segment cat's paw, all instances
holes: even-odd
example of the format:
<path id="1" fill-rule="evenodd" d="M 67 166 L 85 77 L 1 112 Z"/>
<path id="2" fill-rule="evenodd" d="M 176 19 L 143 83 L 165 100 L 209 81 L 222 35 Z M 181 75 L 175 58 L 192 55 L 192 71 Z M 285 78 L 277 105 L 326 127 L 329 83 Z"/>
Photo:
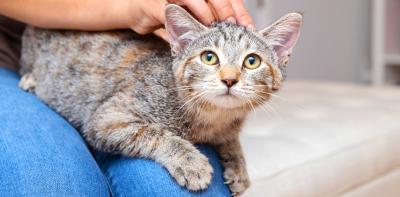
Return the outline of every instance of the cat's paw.
<path id="1" fill-rule="evenodd" d="M 29 92 L 33 92 L 36 85 L 36 82 L 35 78 L 34 78 L 32 73 L 28 73 L 24 75 L 23 75 L 19 83 L 19 87 L 25 91 Z"/>
<path id="2" fill-rule="evenodd" d="M 250 181 L 246 170 L 245 167 L 236 168 L 228 167 L 227 167 L 224 172 L 225 183 L 229 186 L 232 196 L 240 196 L 250 185 Z"/>
<path id="3" fill-rule="evenodd" d="M 207 188 L 211 182 L 213 170 L 212 166 L 210 165 L 207 157 L 202 154 L 198 152 L 190 152 L 179 157 L 175 160 L 171 161 L 171 162 L 167 167 L 172 175 L 178 183 L 179 185 L 183 186 L 192 191 L 202 190 Z"/>

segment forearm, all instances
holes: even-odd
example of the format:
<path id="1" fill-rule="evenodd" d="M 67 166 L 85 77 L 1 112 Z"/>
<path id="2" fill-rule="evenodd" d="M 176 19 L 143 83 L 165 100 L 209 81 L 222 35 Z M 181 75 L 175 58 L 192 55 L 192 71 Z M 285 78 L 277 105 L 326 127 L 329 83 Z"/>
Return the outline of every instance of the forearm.
<path id="1" fill-rule="evenodd" d="M 92 30 L 103 30 L 125 28 L 129 28 L 128 16 L 128 12 L 127 10 L 131 1 L 127 0 L 47 0 L 5 0 L 0 2 L 0 14 L 10 17 L 28 24 L 40 27 L 47 28 L 71 29 Z M 130 10 L 131 12 L 135 12 L 135 10 Z"/>

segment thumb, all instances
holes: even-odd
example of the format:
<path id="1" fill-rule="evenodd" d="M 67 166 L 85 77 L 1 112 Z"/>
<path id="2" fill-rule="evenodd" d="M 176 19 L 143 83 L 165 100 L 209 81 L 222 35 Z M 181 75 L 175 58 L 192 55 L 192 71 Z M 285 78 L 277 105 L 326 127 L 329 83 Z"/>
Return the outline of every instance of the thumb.
<path id="1" fill-rule="evenodd" d="M 169 38 L 167 33 L 165 29 L 163 28 L 159 28 L 161 29 L 157 29 L 156 31 L 152 32 L 157 36 L 168 42 L 169 42 Z"/>

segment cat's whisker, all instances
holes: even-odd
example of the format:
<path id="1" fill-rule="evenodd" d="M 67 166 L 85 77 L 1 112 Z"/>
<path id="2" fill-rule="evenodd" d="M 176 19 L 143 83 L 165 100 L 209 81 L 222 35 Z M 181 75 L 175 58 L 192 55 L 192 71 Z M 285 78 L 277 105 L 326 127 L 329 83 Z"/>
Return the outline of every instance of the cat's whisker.
<path id="1" fill-rule="evenodd" d="M 179 91 L 192 90 L 196 88 L 200 89 L 204 89 L 208 91 L 214 90 L 218 90 L 220 88 L 212 88 L 217 86 L 211 86 L 212 84 L 207 85 L 209 86 L 200 85 L 196 85 L 198 86 L 194 85 L 190 86 L 180 87 L 173 88 L 167 91 Z"/>
<path id="2" fill-rule="evenodd" d="M 274 114 L 281 120 L 283 120 L 283 118 L 281 114 L 278 110 L 277 111 L 271 103 L 269 99 L 269 101 L 264 101 L 262 97 L 258 95 L 256 95 L 255 98 L 256 101 L 259 105 L 262 110 L 268 113 L 268 115 L 270 115 Z"/>
<path id="3" fill-rule="evenodd" d="M 269 92 L 262 91 L 255 89 L 254 91 L 258 93 L 268 94 L 269 95 L 283 100 L 287 101 L 289 100 L 279 95 Z"/>
<path id="4" fill-rule="evenodd" d="M 194 85 L 190 86 L 181 86 L 169 89 L 168 91 L 176 91 L 187 90 L 201 87 L 204 87 L 200 85 L 195 86 L 197 85 Z"/>
<path id="5" fill-rule="evenodd" d="M 167 92 L 173 92 L 180 91 L 189 90 L 195 88 L 200 88 L 205 86 L 202 85 L 192 85 L 188 86 L 177 86 L 173 88 L 168 89 Z M 152 89 L 159 88 L 163 88 L 163 86 L 161 85 L 155 85 L 153 86 L 149 86 L 145 88 L 149 88 Z"/>
<path id="6" fill-rule="evenodd" d="M 268 108 L 265 108 L 264 106 L 260 104 L 256 101 L 257 104 L 259 109 L 265 112 L 268 117 L 272 117 L 271 113 Z"/>
<path id="7" fill-rule="evenodd" d="M 272 103 L 276 103 L 276 99 L 275 101 L 274 98 L 279 99 L 279 100 L 285 102 L 283 103 L 288 104 L 292 106 L 298 110 L 300 111 L 304 111 L 305 109 L 305 108 L 296 104 L 292 104 L 294 103 L 288 99 L 287 99 L 283 97 L 272 93 L 264 92 L 258 90 L 255 92 L 259 93 L 258 92 L 264 93 L 269 95 L 274 99 L 271 99 L 267 102 Z"/>
<path id="8" fill-rule="evenodd" d="M 190 76 L 190 78 L 200 80 L 198 81 L 210 82 L 213 80 L 207 80 L 207 79 L 195 76 L 191 75 L 193 76 Z"/>
<path id="9" fill-rule="evenodd" d="M 267 102 L 266 102 L 263 104 L 261 105 L 264 106 L 270 109 L 273 113 L 278 114 L 277 110 L 274 110 L 276 109 Z"/>
<path id="10" fill-rule="evenodd" d="M 265 103 L 260 102 L 262 101 L 256 100 L 255 101 L 260 109 L 266 113 L 266 114 L 269 118 L 273 118 L 274 117 L 273 115 L 274 111 L 273 113 L 269 108 L 265 106 Z"/>
<path id="11" fill-rule="evenodd" d="M 247 101 L 253 110 L 253 112 L 256 112 L 256 110 L 250 99 L 245 100 Z"/>
<path id="12" fill-rule="evenodd" d="M 257 104 L 260 109 L 264 111 L 269 115 L 274 114 L 278 114 L 276 110 L 275 109 L 270 107 L 266 101 L 265 103 L 265 100 L 260 96 L 256 94 L 253 98 L 254 100 Z"/>
<path id="13" fill-rule="evenodd" d="M 247 102 L 252 109 L 254 113 L 256 110 L 249 97 L 240 93 L 239 96 L 240 94 L 240 98 L 244 98 L 243 99 L 246 103 L 247 106 Z"/>
<path id="14" fill-rule="evenodd" d="M 179 124 L 181 124 L 183 119 L 184 119 L 185 115 L 188 113 L 190 108 L 191 108 L 198 103 L 199 100 L 202 100 L 201 97 L 207 93 L 207 91 L 202 91 L 204 92 L 201 92 L 196 95 L 186 102 L 185 103 L 184 105 L 183 105 L 176 111 L 180 111 L 183 108 L 185 104 L 188 105 L 186 104 L 190 105 L 188 106 L 184 109 L 182 116 L 179 119 Z"/>
<path id="15" fill-rule="evenodd" d="M 199 93 L 197 94 L 193 95 L 195 96 L 191 95 L 188 95 L 184 98 L 180 100 L 184 102 L 184 104 L 176 111 L 179 111 L 188 104 L 201 94 Z M 191 99 L 188 99 L 189 98 Z"/>
<path id="16" fill-rule="evenodd" d="M 208 91 L 205 91 L 201 92 L 194 96 L 190 99 L 185 102 L 177 111 L 179 111 L 188 104 L 192 102 L 196 99 L 204 94 L 208 93 L 206 92 Z"/>
<path id="17" fill-rule="evenodd" d="M 190 90 L 193 90 L 193 88 L 191 87 L 187 88 L 173 89 L 167 90 L 167 92 L 178 92 Z"/>

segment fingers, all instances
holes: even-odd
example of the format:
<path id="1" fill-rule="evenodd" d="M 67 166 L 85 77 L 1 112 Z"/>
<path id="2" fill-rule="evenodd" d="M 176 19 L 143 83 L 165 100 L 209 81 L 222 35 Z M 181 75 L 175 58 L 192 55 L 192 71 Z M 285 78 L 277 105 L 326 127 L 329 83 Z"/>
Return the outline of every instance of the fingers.
<path id="1" fill-rule="evenodd" d="M 234 23 L 236 23 L 235 14 L 231 3 L 230 0 L 209 0 L 209 1 L 212 6 L 216 11 L 217 17 L 218 15 L 218 20 L 222 21 L 226 21 Z"/>
<path id="2" fill-rule="evenodd" d="M 231 0 L 232 6 L 237 20 L 240 25 L 245 26 L 254 30 L 255 28 L 254 23 L 251 17 L 247 11 L 244 5 L 243 0 Z"/>
<path id="3" fill-rule="evenodd" d="M 152 9 L 141 9 L 141 12 L 137 12 L 133 14 L 133 17 L 130 17 L 129 25 L 131 29 L 140 34 L 147 34 L 152 32 L 164 26 L 165 20 L 165 6 L 168 2 L 165 0 L 160 0 L 156 1 L 149 1 L 145 2 L 143 1 L 139 1 L 139 3 L 135 4 L 135 6 L 144 7 L 148 7 Z"/>
<path id="4" fill-rule="evenodd" d="M 213 7 L 210 2 L 207 1 L 207 3 L 209 7 L 209 8 L 211 11 L 213 15 L 213 18 L 216 19 L 218 18 L 218 15 L 216 11 Z"/>
<path id="5" fill-rule="evenodd" d="M 206 25 L 211 25 L 215 21 L 227 21 L 232 23 L 236 23 L 254 30 L 255 28 L 254 23 L 252 19 L 244 5 L 243 0 L 160 0 L 165 2 L 177 4 L 182 6 L 186 8 L 202 23 Z M 155 17 L 160 23 L 164 24 L 165 20 L 164 11 L 157 11 Z M 160 33 L 154 32 L 165 40 L 165 36 L 160 36 L 165 33 Z"/>
<path id="6" fill-rule="evenodd" d="M 232 23 L 236 23 L 250 28 L 255 29 L 253 20 L 252 19 L 244 5 L 243 0 L 207 0 L 209 1 L 201 0 L 168 0 L 169 3 L 175 3 L 187 7 L 203 24 L 210 25 L 214 20 L 223 21 L 227 21 Z"/>
<path id="7" fill-rule="evenodd" d="M 153 5 L 151 9 L 154 11 L 152 12 L 156 15 L 154 17 L 162 24 L 166 23 L 165 22 L 165 6 L 167 5 L 167 1 L 166 0 L 162 0 L 161 2 L 156 5 Z"/>
<path id="8" fill-rule="evenodd" d="M 173 3 L 187 7 L 196 17 L 197 18 L 204 24 L 209 25 L 215 20 L 212 12 L 207 3 L 203 0 L 168 0 L 169 3 Z"/>
<path id="9" fill-rule="evenodd" d="M 165 29 L 163 28 L 161 28 L 159 29 L 155 31 L 154 30 L 154 34 L 166 41 L 169 42 L 169 38 L 167 33 Z"/>

